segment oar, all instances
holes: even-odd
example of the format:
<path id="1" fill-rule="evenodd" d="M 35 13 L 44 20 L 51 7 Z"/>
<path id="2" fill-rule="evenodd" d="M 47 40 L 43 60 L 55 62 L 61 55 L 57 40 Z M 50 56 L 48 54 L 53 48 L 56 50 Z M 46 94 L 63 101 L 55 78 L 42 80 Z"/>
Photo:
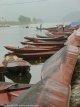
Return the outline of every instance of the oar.
<path id="1" fill-rule="evenodd" d="M 10 89 L 10 87 L 15 86 L 17 87 L 18 84 L 11 84 L 11 85 L 4 89 L 0 90 L 0 95 L 2 93 L 6 93 L 16 91 L 24 90 L 29 88 L 33 85 L 23 86 L 24 87 Z"/>

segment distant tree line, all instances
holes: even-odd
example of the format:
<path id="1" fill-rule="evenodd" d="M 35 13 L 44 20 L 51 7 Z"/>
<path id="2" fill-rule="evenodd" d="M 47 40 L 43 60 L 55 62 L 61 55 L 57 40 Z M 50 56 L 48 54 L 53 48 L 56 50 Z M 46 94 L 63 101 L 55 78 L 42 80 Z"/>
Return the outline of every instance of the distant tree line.
<path id="1" fill-rule="evenodd" d="M 27 16 L 20 15 L 18 19 L 20 23 L 25 24 L 35 23 L 39 23 L 43 21 L 40 19 L 35 18 L 31 19 L 30 17 L 25 17 Z"/>
<path id="2" fill-rule="evenodd" d="M 11 21 L 7 20 L 4 18 L 0 18 L 0 25 L 7 25 L 5 24 L 12 25 L 17 25 L 30 24 L 42 23 L 43 21 L 41 19 L 37 18 L 32 18 L 21 15 L 18 17 L 18 20 L 14 21 L 15 20 Z"/>

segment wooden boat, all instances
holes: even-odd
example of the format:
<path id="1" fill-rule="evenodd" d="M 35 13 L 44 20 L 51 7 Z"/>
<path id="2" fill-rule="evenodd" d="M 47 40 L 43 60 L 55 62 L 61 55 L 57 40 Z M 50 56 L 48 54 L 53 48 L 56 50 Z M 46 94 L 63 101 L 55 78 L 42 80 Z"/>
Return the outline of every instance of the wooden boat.
<path id="1" fill-rule="evenodd" d="M 65 35 L 70 36 L 72 32 L 67 32 L 63 31 L 65 32 L 52 32 L 52 34 L 57 35 Z"/>
<path id="2" fill-rule="evenodd" d="M 25 92 L 25 90 L 27 90 L 33 85 L 27 84 L 22 84 L 14 83 L 0 82 L 0 107 L 6 106 L 5 105 L 10 103 L 11 101 L 20 95 L 20 94 Z"/>
<path id="3" fill-rule="evenodd" d="M 40 46 L 27 44 L 23 47 L 28 48 L 28 47 L 31 48 L 39 48 L 48 49 L 52 49 L 57 47 L 55 46 Z"/>
<path id="4" fill-rule="evenodd" d="M 36 37 L 41 38 L 50 38 L 47 36 L 43 36 L 36 34 Z"/>
<path id="5" fill-rule="evenodd" d="M 34 43 L 32 42 L 39 43 L 47 42 L 45 41 L 36 39 L 33 41 L 25 41 L 20 43 L 23 45 L 24 45 L 28 43 Z"/>
<path id="6" fill-rule="evenodd" d="M 78 34 L 76 32 L 76 36 L 75 34 L 71 35 L 67 42 L 66 43 L 67 46 L 64 47 L 60 50 L 54 55 L 49 59 L 46 61 L 42 69 L 42 80 L 37 83 L 36 86 L 31 87 L 31 89 L 30 89 L 22 95 L 21 96 L 16 98 L 15 100 L 10 103 L 10 104 L 14 105 L 15 103 L 17 106 L 17 107 L 22 104 L 23 105 L 24 103 L 24 107 L 26 105 L 34 105 L 34 107 L 36 107 L 36 105 L 40 107 L 69 107 L 70 98 L 71 92 L 71 83 L 72 75 L 74 71 L 74 67 L 75 67 L 80 51 L 79 53 L 79 48 L 77 46 L 79 45 L 80 47 L 80 28 Z M 14 107 L 13 105 L 12 107 Z M 80 105 L 78 106 L 79 107 Z"/>
<path id="7" fill-rule="evenodd" d="M 59 27 L 49 27 L 51 28 L 46 28 L 46 30 L 51 31 L 57 31 L 58 29 L 57 28 Z"/>
<path id="8" fill-rule="evenodd" d="M 40 40 L 49 41 L 64 41 L 68 38 L 61 36 L 63 37 L 58 37 L 52 38 L 48 37 L 50 38 L 36 38 L 28 37 L 24 37 L 24 38 L 32 41 L 36 40 Z"/>
<path id="9" fill-rule="evenodd" d="M 44 59 L 49 57 L 57 52 L 58 51 L 51 51 L 47 52 L 42 52 L 30 53 L 25 54 L 23 53 L 24 54 L 18 53 L 11 53 L 21 58 L 29 60 L 40 59 Z"/>
<path id="10" fill-rule="evenodd" d="M 23 41 L 25 42 L 19 42 L 23 45 L 26 45 L 27 43 L 27 41 Z M 32 41 L 31 43 L 33 43 Z"/>
<path id="11" fill-rule="evenodd" d="M 43 48 L 35 47 L 36 48 L 31 47 L 33 48 L 29 47 L 17 48 L 16 47 L 8 46 L 4 46 L 6 49 L 17 53 L 29 53 L 42 52 L 47 52 L 53 50 L 57 50 L 58 48 L 57 47 L 49 48 Z"/>
<path id="12" fill-rule="evenodd" d="M 29 42 L 25 41 L 23 42 L 19 42 L 23 45 L 28 45 L 28 43 L 32 43 L 34 42 Z"/>
<path id="13" fill-rule="evenodd" d="M 70 26 L 66 27 L 65 25 L 65 27 L 62 25 L 58 25 L 58 26 L 53 28 L 47 29 L 48 31 L 53 32 L 64 32 L 67 31 L 65 32 L 69 31 L 67 32 L 75 31 L 72 29 L 70 29 Z M 75 30 L 76 30 L 76 29 L 75 28 Z"/>
<path id="14" fill-rule="evenodd" d="M 7 55 L 6 54 L 5 58 L 2 63 L 3 65 L 2 69 L 3 67 L 3 74 L 5 75 L 12 74 L 10 75 L 15 75 L 16 76 L 20 74 L 23 75 L 28 73 L 30 69 L 31 64 L 28 62 L 22 59 L 21 59 L 14 55 L 11 54 Z"/>
<path id="15" fill-rule="evenodd" d="M 38 48 L 49 49 L 53 49 L 54 47 L 54 49 L 59 47 L 61 46 L 41 46 L 35 45 L 31 44 L 33 45 L 29 44 L 29 42 L 25 44 L 24 47 L 27 48 L 27 47 L 32 48 Z M 31 43 L 33 43 L 32 41 Z"/>
<path id="16" fill-rule="evenodd" d="M 63 47 L 64 46 L 64 42 L 57 42 L 53 41 L 55 42 L 48 42 L 36 43 L 31 43 L 27 42 L 27 44 L 39 46 L 62 46 Z"/>
<path id="17" fill-rule="evenodd" d="M 49 37 L 63 37 L 61 36 L 65 37 L 67 35 L 63 34 L 58 34 L 54 32 L 55 33 L 49 32 L 48 32 L 45 34 Z"/>
<path id="18" fill-rule="evenodd" d="M 37 38 L 33 39 L 26 42 L 39 42 L 37 43 L 42 42 L 47 42 L 43 40 L 39 40 L 38 38 L 36 39 Z"/>

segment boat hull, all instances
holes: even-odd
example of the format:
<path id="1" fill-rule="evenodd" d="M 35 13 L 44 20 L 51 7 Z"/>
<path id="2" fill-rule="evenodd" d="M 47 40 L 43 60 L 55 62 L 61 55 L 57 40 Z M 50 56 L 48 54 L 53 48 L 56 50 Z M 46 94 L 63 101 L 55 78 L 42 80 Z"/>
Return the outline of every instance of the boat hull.
<path id="1" fill-rule="evenodd" d="M 59 46 L 63 47 L 64 46 L 64 42 L 47 42 L 43 43 L 26 43 L 29 44 L 39 46 Z"/>
<path id="2" fill-rule="evenodd" d="M 4 82 L 0 82 L 0 105 L 2 105 L 4 106 L 5 104 L 9 104 L 11 101 L 17 97 L 19 97 L 19 95 L 25 92 L 25 90 L 29 89 L 32 85 L 26 84 L 22 84 L 10 83 Z M 2 107 L 3 106 L 1 106 L 1 107 Z"/>
<path id="3" fill-rule="evenodd" d="M 37 47 L 33 48 L 34 47 L 30 48 L 32 47 L 26 48 L 28 47 L 22 48 L 17 48 L 9 46 L 5 46 L 6 49 L 17 53 L 33 53 L 37 52 L 35 53 L 40 52 L 47 52 L 55 50 L 53 51 L 55 51 L 59 49 L 61 48 L 59 47 L 47 48 L 41 48 Z"/>
<path id="4" fill-rule="evenodd" d="M 25 37 L 23 38 L 33 41 L 38 40 L 51 41 L 63 41 L 67 40 L 67 38 L 62 36 L 63 37 L 59 37 L 49 38 L 51 37 L 47 38 L 37 38 Z"/>
<path id="5" fill-rule="evenodd" d="M 58 51 L 50 51 L 48 52 L 44 52 L 34 53 L 24 54 L 16 53 L 12 53 L 14 54 L 21 58 L 29 60 L 39 59 L 43 59 L 48 58 L 52 55 L 56 53 Z"/>

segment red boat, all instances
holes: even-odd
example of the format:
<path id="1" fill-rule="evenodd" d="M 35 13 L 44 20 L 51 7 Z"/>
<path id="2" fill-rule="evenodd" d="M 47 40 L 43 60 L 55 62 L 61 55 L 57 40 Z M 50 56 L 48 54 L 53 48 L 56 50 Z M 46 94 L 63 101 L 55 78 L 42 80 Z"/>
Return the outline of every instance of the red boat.
<path id="1" fill-rule="evenodd" d="M 45 34 L 49 37 L 58 37 L 65 36 L 65 34 L 58 34 L 54 32 L 55 33 L 49 32 L 48 32 Z"/>
<path id="2" fill-rule="evenodd" d="M 64 42 L 57 42 L 53 41 L 55 42 L 47 42 L 35 43 L 31 43 L 27 42 L 27 44 L 39 46 L 62 46 L 63 47 L 64 46 Z"/>
<path id="3" fill-rule="evenodd" d="M 32 40 L 29 41 L 31 42 L 39 42 L 37 43 L 41 42 L 45 42 L 47 41 L 36 39 Z"/>
<path id="4" fill-rule="evenodd" d="M 37 43 L 42 42 L 47 42 L 43 40 L 33 39 L 32 40 L 28 40 L 25 42 L 39 42 Z"/>
<path id="5" fill-rule="evenodd" d="M 24 91 L 28 89 L 33 85 L 28 84 L 24 84 L 10 83 L 4 82 L 0 82 L 0 107 L 5 106 L 7 104 L 8 104 L 14 99 L 20 95 L 20 94 L 26 92 Z"/>
<path id="6" fill-rule="evenodd" d="M 38 59 L 42 59 L 40 58 L 44 59 L 49 57 L 57 52 L 58 51 L 51 51 L 47 52 L 41 52 L 37 53 L 39 52 L 33 53 L 22 54 L 20 53 L 11 53 L 21 58 L 30 60 L 31 58 L 31 60 Z"/>
<path id="7" fill-rule="evenodd" d="M 36 37 L 41 38 L 50 38 L 47 36 L 43 36 L 36 34 Z"/>
<path id="8" fill-rule="evenodd" d="M 33 41 L 34 42 L 30 41 L 21 42 L 21 44 L 26 45 L 28 43 L 34 43 L 32 42 L 36 43 L 43 43 L 47 41 L 39 40 L 35 40 Z"/>
<path id="9" fill-rule="evenodd" d="M 72 32 L 67 32 L 63 31 L 65 32 L 52 32 L 52 34 L 57 35 L 65 35 L 70 36 Z"/>
<path id="10" fill-rule="evenodd" d="M 52 27 L 50 28 L 46 28 L 46 30 L 51 31 L 57 31 L 57 28 L 59 27 Z"/>
<path id="11" fill-rule="evenodd" d="M 50 38 L 51 37 L 45 38 L 38 38 L 28 37 L 24 37 L 24 38 L 32 41 L 37 40 L 50 41 L 64 41 L 68 38 L 66 37 L 60 36 L 62 37 L 58 37 Z"/>
<path id="12" fill-rule="evenodd" d="M 24 47 L 27 48 L 37 48 L 50 49 L 55 47 L 53 46 L 39 46 L 35 45 L 25 44 Z M 33 43 L 33 42 L 32 41 L 32 43 Z"/>
<path id="13" fill-rule="evenodd" d="M 46 52 L 60 49 L 60 47 L 47 48 L 42 48 L 36 47 L 35 48 L 31 47 L 33 48 L 29 47 L 17 48 L 16 47 L 8 46 L 4 46 L 6 49 L 17 53 L 29 53 L 42 52 Z"/>

